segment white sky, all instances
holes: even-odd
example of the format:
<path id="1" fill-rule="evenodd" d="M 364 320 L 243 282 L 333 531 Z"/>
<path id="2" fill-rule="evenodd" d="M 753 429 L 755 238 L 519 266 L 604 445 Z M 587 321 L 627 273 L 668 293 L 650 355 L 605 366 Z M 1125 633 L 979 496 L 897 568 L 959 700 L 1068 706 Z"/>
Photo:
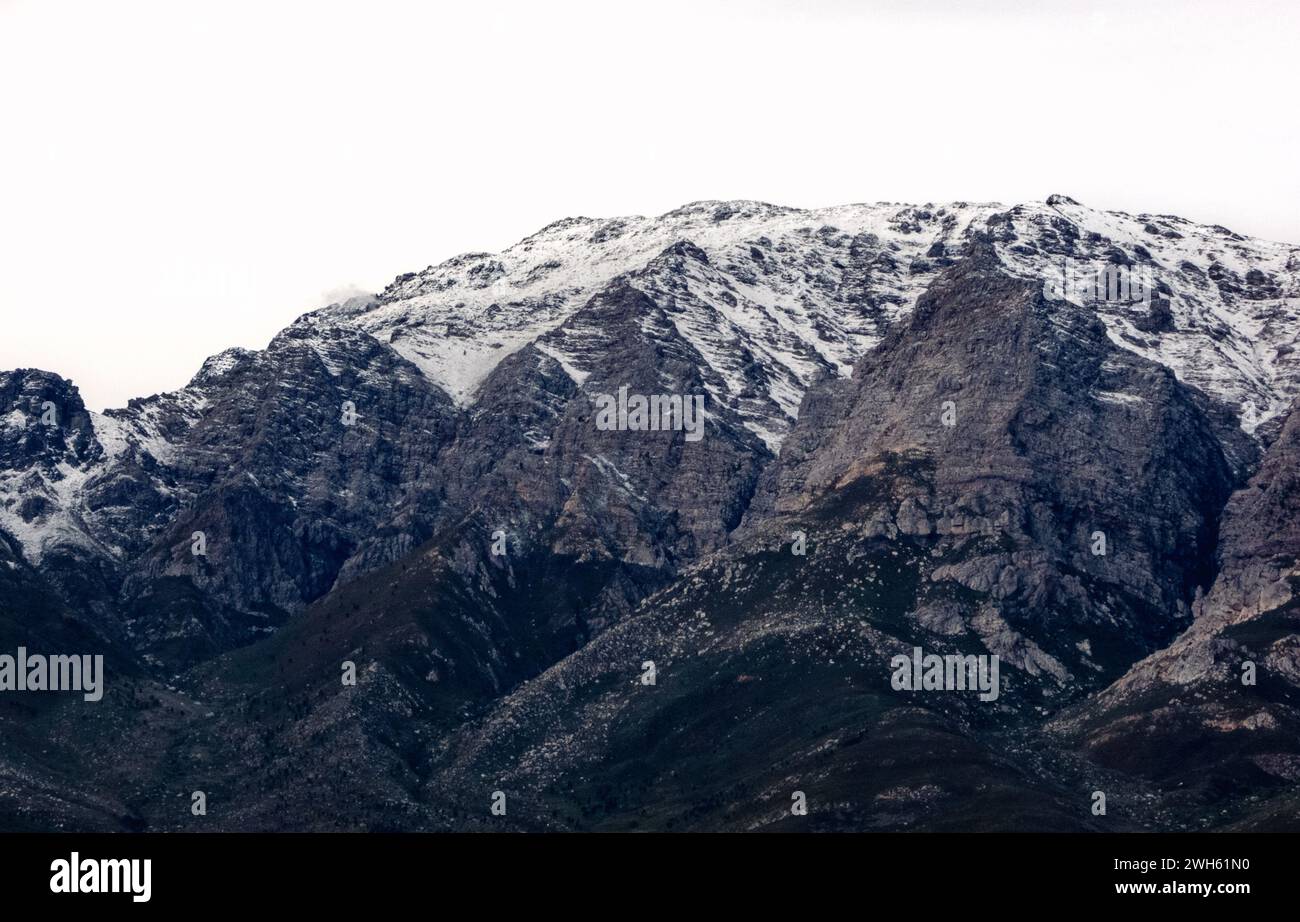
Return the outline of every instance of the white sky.
<path id="1" fill-rule="evenodd" d="M 185 384 L 206 356 L 232 345 L 259 348 L 295 317 L 354 287 L 378 291 L 393 277 L 468 250 L 498 250 L 564 215 L 659 214 L 693 199 L 751 198 L 807 207 L 858 201 L 1035 200 L 1057 191 L 1099 208 L 1174 213 L 1269 238 L 1300 242 L 1300 4 L 1293 2 L 982 2 L 809 0 L 601 2 L 340 3 L 0 0 L 0 368 L 39 367 L 71 377 L 95 410 Z"/>

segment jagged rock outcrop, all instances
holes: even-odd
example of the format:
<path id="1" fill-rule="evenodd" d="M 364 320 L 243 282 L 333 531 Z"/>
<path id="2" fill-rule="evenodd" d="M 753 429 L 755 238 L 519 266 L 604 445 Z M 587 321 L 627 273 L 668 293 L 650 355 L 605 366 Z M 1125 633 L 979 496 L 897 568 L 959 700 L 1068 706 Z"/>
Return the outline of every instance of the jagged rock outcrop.
<path id="1" fill-rule="evenodd" d="M 859 513 L 863 533 L 921 538 L 932 545 L 931 583 L 952 582 L 980 596 L 984 623 L 994 617 L 1034 640 L 1057 663 L 1081 680 L 1132 661 L 1133 654 L 1166 640 L 1190 615 L 1190 601 L 1211 579 L 1218 511 L 1238 478 L 1199 399 L 1167 370 L 1115 347 L 1094 315 L 1065 300 L 1046 300 L 1038 286 L 1007 274 L 987 247 L 977 243 L 971 257 L 939 278 L 909 319 L 860 362 L 851 381 L 837 381 L 810 396 L 777 464 L 770 467 L 750 520 L 773 516 L 792 525 L 833 496 L 871 495 Z M 1232 453 L 1250 455 L 1246 440 L 1237 434 Z"/>
<path id="2" fill-rule="evenodd" d="M 150 496 L 141 496 L 104 473 L 111 453 L 97 434 L 94 416 L 86 410 L 77 387 L 54 374 L 31 369 L 0 373 L 0 529 L 12 536 L 17 552 L 39 569 L 50 584 L 93 616 L 107 635 L 120 636 L 122 625 L 119 610 L 110 603 L 120 585 L 120 551 L 115 543 L 118 533 L 112 522 L 100 524 L 84 501 L 85 496 L 101 496 L 109 503 L 135 504 L 137 520 L 160 513 Z"/>
<path id="3" fill-rule="evenodd" d="M 454 432 L 457 420 L 452 402 L 412 365 L 372 338 L 349 329 L 295 326 L 278 336 L 264 352 L 246 356 L 201 383 L 206 389 L 204 410 L 173 453 L 169 466 L 183 499 L 174 518 L 132 567 L 123 589 L 136 638 L 149 651 L 190 661 L 250 640 L 329 591 L 342 569 L 388 511 L 409 496 L 430 494 L 440 483 L 435 460 Z M 195 554 L 195 534 L 202 534 L 202 554 Z M 394 557 L 411 548 L 397 546 Z"/>

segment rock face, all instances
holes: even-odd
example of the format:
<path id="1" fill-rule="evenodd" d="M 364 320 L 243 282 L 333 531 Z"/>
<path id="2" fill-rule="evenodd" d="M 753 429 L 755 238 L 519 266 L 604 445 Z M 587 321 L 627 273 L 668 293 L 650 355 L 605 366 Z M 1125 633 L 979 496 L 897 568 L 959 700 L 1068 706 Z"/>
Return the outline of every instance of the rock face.
<path id="1" fill-rule="evenodd" d="M 1250 447 L 1239 433 L 1232 433 L 1226 454 L 1201 400 L 1165 369 L 1115 347 L 1094 315 L 1065 300 L 1046 300 L 1037 286 L 1008 275 L 980 242 L 969 258 L 939 278 L 909 319 L 859 363 L 852 382 L 839 382 L 809 401 L 754 507 L 794 521 L 833 491 L 866 490 L 878 496 L 865 511 L 868 532 L 930 538 L 938 565 L 930 576 L 991 597 L 1002 616 L 1051 629 L 1053 621 L 1094 625 L 1099 635 L 1069 638 L 1055 657 L 1085 675 L 1099 665 L 1075 646 L 1083 640 L 1102 649 L 1167 640 L 1177 620 L 1190 617 L 1187 600 L 1212 577 L 1217 515 L 1238 476 L 1226 456 L 1249 456 Z M 903 472 L 902 482 L 889 483 L 893 471 Z"/>
<path id="2" fill-rule="evenodd" d="M 107 454 L 75 385 L 47 372 L 22 369 L 0 374 L 0 400 L 4 400 L 5 414 L 0 420 L 0 468 L 4 494 L 0 525 L 11 537 L 17 554 L 41 569 L 51 583 L 61 588 L 64 596 L 91 608 L 109 633 L 121 633 L 119 614 L 104 601 L 115 594 L 118 576 L 113 550 L 105 542 L 116 538 L 111 522 L 101 529 L 88 523 L 80 499 L 86 490 L 97 487 Z M 140 513 L 146 516 L 152 511 L 146 497 L 140 504 Z M 118 489 L 124 500 L 132 491 L 124 484 Z"/>
<path id="3" fill-rule="evenodd" d="M 1110 771 L 1120 815 L 1109 826 L 1277 825 L 1291 804 L 1273 790 L 1297 772 L 1294 736 L 1297 420 L 1300 250 L 1169 217 L 1102 213 L 1055 195 L 1042 205 L 855 205 L 809 212 L 750 202 L 700 202 L 654 218 L 566 219 L 498 254 L 467 254 L 298 319 L 261 351 L 233 349 L 210 358 L 185 388 L 100 414 L 86 410 L 73 384 L 44 371 L 0 372 L 0 578 L 11 570 L 10 639 L 22 641 L 25 606 L 45 612 L 30 634 L 109 650 L 119 690 L 91 715 L 59 699 L 17 738 L 0 815 L 93 828 L 192 827 L 167 792 L 220 788 L 230 808 L 208 825 L 220 828 L 487 828 L 483 784 L 510 792 L 514 828 L 1100 828 L 1078 793 Z M 914 650 L 1000 659 L 1001 691 L 995 698 L 895 689 L 891 663 Z M 621 395 L 701 407 L 698 420 L 639 430 L 600 413 Z M 1136 793 L 1194 776 L 1199 799 L 1142 800 Z M 61 764 L 85 771 L 85 783 L 41 757 L 34 727 L 59 740 Z M 1126 273 L 1120 292 L 1076 283 L 1099 266 Z M 792 817 L 793 789 L 834 808 Z M 1226 683 L 1247 657 L 1258 667 L 1255 687 Z M 1149 757 L 1158 751 L 1191 767 L 1183 775 Z M 1268 811 L 1246 807 L 1263 790 Z"/>
<path id="4" fill-rule="evenodd" d="M 1294 409 L 1254 475 L 1228 502 L 1221 527 L 1220 568 L 1212 590 L 1195 604 L 1196 621 L 1170 645 L 1138 663 L 1108 689 L 1057 719 L 1053 728 L 1097 762 L 1149 778 L 1159 784 L 1168 812 L 1206 824 L 1195 808 L 1214 802 L 1218 821 L 1229 820 L 1239 828 L 1295 828 L 1295 783 L 1300 777 L 1300 522 L 1300 415 Z"/>
<path id="5" fill-rule="evenodd" d="M 40 425 L 38 411 L 31 410 L 9 431 L 26 450 L 30 472 L 18 485 L 24 499 L 9 511 L 36 562 L 62 586 L 78 572 L 98 574 L 94 583 L 66 596 L 116 614 L 138 650 L 182 666 L 256 637 L 328 590 L 346 561 L 374 528 L 377 509 L 388 509 L 408 493 L 426 493 L 434 482 L 434 460 L 457 422 L 451 401 L 416 369 L 366 335 L 347 329 L 312 328 L 310 343 L 301 325 L 283 333 L 262 353 L 229 352 L 208 361 L 186 391 L 134 402 L 127 409 L 92 418 L 68 384 L 52 377 L 12 372 L 9 387 L 31 391 L 27 404 L 49 395 L 67 428 Z"/>
<path id="6" fill-rule="evenodd" d="M 1300 551 L 1300 413 L 1297 404 L 1289 414 L 1278 438 L 1270 447 L 1257 472 L 1245 488 L 1232 496 L 1224 514 L 1220 550 L 1221 568 L 1211 599 L 1205 603 L 1206 612 L 1229 611 L 1233 620 L 1243 620 L 1280 608 L 1295 598 L 1291 579 Z"/>
<path id="7" fill-rule="evenodd" d="M 519 793 L 525 827 L 889 828 L 1090 828 L 1086 808 L 1070 806 L 1069 781 L 1084 784 L 1076 769 L 1057 779 L 1033 766 L 1035 742 L 1022 734 L 1035 713 L 1095 689 L 1174 633 L 1190 616 L 1189 600 L 1212 578 L 1217 516 L 1236 477 L 1199 398 L 1167 370 L 1115 347 L 1095 316 L 1008 273 L 978 239 L 966 259 L 941 274 L 910 317 L 858 363 L 852 378 L 815 387 L 732 543 L 650 598 L 630 617 L 456 732 L 435 760 L 431 790 L 473 790 L 478 777 Z M 932 652 L 1000 656 L 1002 692 L 993 704 L 969 697 L 900 693 L 891 686 L 891 660 L 919 646 Z M 788 813 L 789 791 L 808 788 L 836 808 L 804 821 Z M 963 772 L 944 772 L 935 765 L 960 759 Z M 655 685 L 641 681 L 645 663 L 654 663 Z"/>

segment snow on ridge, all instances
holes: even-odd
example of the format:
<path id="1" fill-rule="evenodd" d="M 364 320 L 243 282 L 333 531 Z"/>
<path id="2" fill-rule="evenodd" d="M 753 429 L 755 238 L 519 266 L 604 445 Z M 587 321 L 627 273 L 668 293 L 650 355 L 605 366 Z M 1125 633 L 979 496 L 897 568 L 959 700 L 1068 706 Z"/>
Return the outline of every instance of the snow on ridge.
<path id="1" fill-rule="evenodd" d="M 819 232 L 843 238 L 869 234 L 876 245 L 910 264 L 940 238 L 955 246 L 974 224 L 997 212 L 998 205 L 913 206 L 890 203 L 847 205 L 805 210 L 748 201 L 730 202 L 703 201 L 688 204 L 656 217 L 570 218 L 557 221 L 497 254 L 469 253 L 397 278 L 366 310 L 327 308 L 317 313 L 324 319 L 356 326 L 392 346 L 465 407 L 473 402 L 476 388 L 505 357 L 560 326 L 611 280 L 640 270 L 672 245 L 687 240 L 729 265 L 747 260 L 750 247 L 760 241 L 792 254 L 790 271 L 808 272 L 796 263 L 805 257 L 814 262 L 834 254 Z M 742 313 L 758 308 L 795 336 L 843 373 L 878 336 L 877 331 L 851 330 L 845 338 L 810 336 L 811 314 L 830 328 L 850 319 L 847 307 L 832 309 L 821 294 L 792 283 L 776 304 L 760 284 L 748 286 Z M 931 273 L 910 273 L 906 266 L 884 312 L 892 319 L 910 309 Z M 791 416 L 803 389 L 786 381 L 778 401 Z M 810 367 L 784 352 L 782 363 L 805 385 Z M 583 373 L 570 362 L 565 371 Z"/>
<path id="2" fill-rule="evenodd" d="M 1092 303 L 1114 344 L 1170 368 L 1179 379 L 1239 410 L 1242 428 L 1249 434 L 1278 419 L 1300 395 L 1300 247 L 1240 235 L 1220 226 L 1198 224 L 1179 217 L 1094 210 L 1067 199 L 1051 203 L 1020 205 L 1008 212 L 1016 239 L 997 243 L 1000 258 L 1016 273 L 1039 279 L 1062 269 L 1066 249 L 1077 266 L 1131 263 L 1136 270 L 1150 272 L 1156 300 L 1167 306 L 1168 317 L 1152 315 L 1150 304 Z"/>
<path id="3" fill-rule="evenodd" d="M 539 341 L 533 345 L 540 352 L 556 361 L 575 384 L 581 387 L 588 377 L 589 373 L 578 368 L 574 363 L 574 359 L 548 344 Z"/>
<path id="4" fill-rule="evenodd" d="M 77 512 L 81 507 L 81 492 L 88 479 L 103 468 L 98 460 L 74 464 L 65 457 L 50 456 L 29 468 L 21 470 L 0 470 L 0 497 L 13 497 L 19 501 L 0 503 L 0 527 L 16 540 L 25 559 L 33 565 L 38 565 L 49 549 L 57 545 L 81 547 L 103 553 L 105 549 L 87 534 Z M 20 420 L 6 419 L 6 424 L 42 425 L 31 419 Z M 103 422 L 103 416 L 94 421 Z"/>
<path id="5" fill-rule="evenodd" d="M 345 327 L 372 335 L 411 361 L 463 407 L 473 404 L 478 386 L 505 357 L 531 344 L 582 388 L 588 379 L 583 328 L 567 323 L 601 288 L 620 278 L 656 300 L 672 297 L 671 327 L 649 332 L 680 336 L 703 358 L 710 407 L 727 406 L 772 452 L 778 451 L 811 381 L 822 373 L 846 375 L 889 325 L 907 315 L 938 272 L 956 258 L 974 230 L 989 230 L 1001 261 L 1015 274 L 1042 280 L 1068 256 L 1080 263 L 1121 260 L 1150 270 L 1168 316 L 1153 316 L 1150 305 L 1091 304 L 1116 345 L 1170 368 L 1179 379 L 1239 409 L 1243 430 L 1259 434 L 1300 397 L 1300 247 L 1245 236 L 1172 216 L 1099 211 L 1055 195 L 1049 201 L 1012 206 L 959 203 L 948 205 L 858 204 L 806 210 L 752 202 L 694 202 L 655 217 L 573 218 L 555 222 L 498 254 L 469 253 L 400 277 L 378 296 L 358 296 L 299 318 L 310 325 Z M 75 466 L 62 459 L 37 471 L 0 472 L 0 495 L 16 500 L 0 508 L 0 527 L 13 534 L 32 563 L 58 545 L 76 545 L 104 552 L 80 520 L 81 494 L 89 479 L 137 449 L 169 464 L 174 448 L 163 434 L 202 416 L 211 386 L 257 352 L 230 348 L 209 358 L 187 387 L 89 417 L 104 456 Z M 672 247 L 689 240 L 707 259 L 673 261 Z M 1099 390 L 1096 400 L 1131 404 L 1137 396 Z M 306 336 L 333 373 L 331 349 Z M 27 424 L 11 415 L 0 426 Z M 17 513 L 28 496 L 27 519 Z"/>
<path id="6" fill-rule="evenodd" d="M 677 332 L 695 345 L 724 386 L 715 397 L 727 403 L 747 388 L 734 366 L 737 340 L 770 366 L 763 405 L 741 408 L 747 425 L 775 450 L 813 374 L 824 368 L 842 375 L 879 340 L 883 326 L 907 315 L 940 268 L 955 258 L 973 230 L 984 230 L 991 216 L 1007 214 L 1014 239 L 995 244 L 1001 260 L 1015 273 L 1042 279 L 1071 251 L 1077 261 L 1123 258 L 1148 266 L 1170 296 L 1171 329 L 1157 330 L 1133 311 L 1097 309 L 1114 343 L 1170 368 L 1184 381 L 1239 408 L 1247 433 L 1276 418 L 1300 393 L 1300 312 L 1296 303 L 1300 248 L 1238 235 L 1226 229 L 1171 216 L 1098 211 L 1059 195 L 1045 201 L 1006 207 L 991 203 L 926 204 L 878 203 L 799 209 L 752 201 L 692 202 L 658 216 L 576 217 L 556 221 L 499 253 L 467 253 L 399 278 L 375 299 L 318 311 L 323 318 L 358 327 L 394 347 L 464 407 L 473 404 L 477 387 L 505 357 L 557 329 L 607 283 L 622 276 L 656 297 L 654 277 L 642 271 L 673 245 L 686 240 L 702 250 L 715 270 L 690 273 L 687 292 L 672 295 L 688 309 L 674 316 Z M 868 310 L 843 294 L 855 284 L 842 255 L 856 240 L 883 255 L 861 281 L 874 299 Z M 565 371 L 581 385 L 586 373 L 579 360 L 561 350 Z M 756 248 L 777 259 L 781 271 L 767 274 L 752 255 Z"/>

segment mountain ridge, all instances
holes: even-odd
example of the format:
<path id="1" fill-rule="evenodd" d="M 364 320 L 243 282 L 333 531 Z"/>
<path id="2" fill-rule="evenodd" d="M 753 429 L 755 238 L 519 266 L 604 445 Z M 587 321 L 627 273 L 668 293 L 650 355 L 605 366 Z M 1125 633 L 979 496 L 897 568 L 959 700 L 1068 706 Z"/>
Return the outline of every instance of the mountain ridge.
<path id="1" fill-rule="evenodd" d="M 295 320 L 261 350 L 228 349 L 207 359 L 187 387 L 95 415 L 62 377 L 32 370 L 0 373 L 0 536 L 10 535 L 34 582 L 113 648 L 130 690 L 110 700 L 107 719 L 161 761 L 113 756 L 108 736 L 94 742 L 111 775 L 97 774 L 101 799 L 138 774 L 166 784 L 201 782 L 184 748 L 194 743 L 233 759 L 220 780 L 243 804 L 222 828 L 275 826 L 279 799 L 292 801 L 309 826 L 370 823 L 360 804 L 383 793 L 382 822 L 395 828 L 476 825 L 471 793 L 485 772 L 546 779 L 521 828 L 628 828 L 629 822 L 750 829 L 782 822 L 770 806 L 785 780 L 761 772 L 726 782 L 727 761 L 760 744 L 743 721 L 781 733 L 774 695 L 805 703 L 819 723 L 785 755 L 806 771 L 826 752 L 844 815 L 820 828 L 913 828 L 930 802 L 997 828 L 1091 828 L 1049 766 L 1076 780 L 1101 767 L 1107 750 L 1085 734 L 1107 720 L 1101 692 L 1200 623 L 1226 561 L 1256 553 L 1235 509 L 1250 477 L 1292 462 L 1288 409 L 1300 394 L 1300 250 L 1169 217 L 1099 212 L 1055 196 L 1031 205 L 843 206 L 811 212 L 751 202 L 696 202 L 655 218 L 561 219 L 499 254 L 465 254 Z M 955 701 L 902 704 L 880 683 L 889 654 L 912 644 L 1002 656 L 1009 693 L 985 712 Z M 595 397 L 619 391 L 700 396 L 705 437 L 597 427 Z M 1068 274 L 1102 265 L 1151 281 L 1136 297 L 1081 293 Z M 664 747 L 712 778 L 705 801 L 692 801 L 665 761 L 636 766 L 635 746 Z M 646 654 L 691 676 L 663 705 L 641 695 L 634 671 Z M 315 768 L 325 738 L 368 754 L 336 785 Z M 115 822 L 184 827 L 161 800 L 121 800 Z M 898 772 L 855 744 L 875 732 L 895 746 L 914 736 L 921 746 Z M 971 776 L 946 778 L 921 756 L 932 747 L 975 760 Z M 850 793 L 857 772 L 876 778 L 887 821 Z M 1018 783 L 1037 806 L 1005 823 L 993 819 Z M 320 785 L 316 807 L 280 783 L 300 770 Z M 1078 706 L 1088 719 L 1061 732 L 1038 721 Z M 1159 782 L 1110 764 L 1133 797 Z M 709 723 L 735 745 L 703 753 L 698 735 Z M 796 530 L 817 549 L 805 563 L 787 549 Z M 360 666 L 355 693 L 337 683 L 343 659 Z M 169 701 L 166 720 L 139 721 L 153 699 Z M 1125 823 L 1162 822 L 1136 799 Z M 998 739 L 1029 761 L 1011 767 L 989 740 Z M 834 701 L 874 730 L 846 727 Z M 56 728 L 76 718 L 67 708 L 50 712 Z M 573 770 L 596 787 L 566 790 Z M 753 814 L 755 784 L 770 807 Z M 659 813 L 660 794 L 683 811 Z"/>

